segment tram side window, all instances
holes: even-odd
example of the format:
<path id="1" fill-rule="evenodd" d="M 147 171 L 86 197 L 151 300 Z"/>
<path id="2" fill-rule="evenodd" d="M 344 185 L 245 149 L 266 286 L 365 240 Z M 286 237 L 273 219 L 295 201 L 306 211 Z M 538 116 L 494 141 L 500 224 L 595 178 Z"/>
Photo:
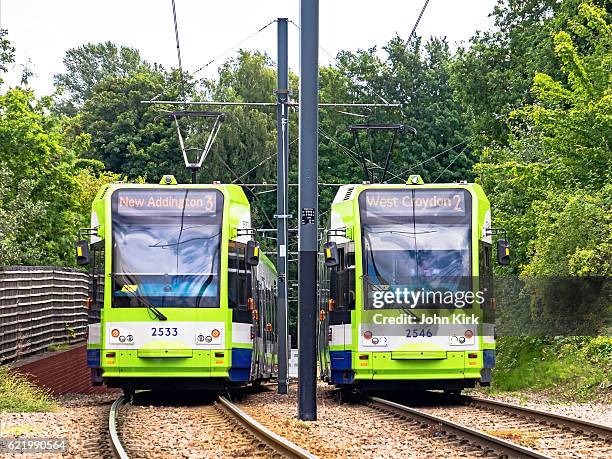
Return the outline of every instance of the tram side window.
<path id="1" fill-rule="evenodd" d="M 478 278 L 479 282 L 479 289 L 483 292 L 485 309 L 489 309 L 492 305 L 491 301 L 494 296 L 492 279 L 493 275 L 492 256 L 492 245 L 481 240 L 479 243 L 479 274 Z"/>
<path id="2" fill-rule="evenodd" d="M 250 267 L 246 264 L 245 257 L 246 244 L 233 241 L 230 241 L 228 255 L 228 302 L 230 308 L 247 309 L 247 299 L 251 296 L 252 284 L 252 273 Z"/>
<path id="3" fill-rule="evenodd" d="M 492 258 L 492 248 L 491 244 L 481 241 L 479 243 L 479 275 L 482 277 L 489 277 L 493 275 Z"/>
<path id="4" fill-rule="evenodd" d="M 341 310 L 354 309 L 355 305 L 355 262 L 354 243 L 342 244 L 338 246 L 339 263 L 337 267 L 332 268 L 330 275 L 330 297 L 336 301 L 336 309 Z"/>
<path id="5" fill-rule="evenodd" d="M 93 310 L 101 310 L 104 306 L 104 290 L 105 258 L 104 241 L 99 241 L 91 245 L 92 260 L 91 267 L 90 286 L 91 298 L 93 302 L 92 307 Z"/>

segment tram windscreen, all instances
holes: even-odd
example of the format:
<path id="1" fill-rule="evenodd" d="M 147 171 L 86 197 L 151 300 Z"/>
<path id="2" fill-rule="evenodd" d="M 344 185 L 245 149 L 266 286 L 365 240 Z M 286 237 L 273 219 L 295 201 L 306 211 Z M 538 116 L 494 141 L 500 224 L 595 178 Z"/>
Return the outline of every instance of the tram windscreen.
<path id="1" fill-rule="evenodd" d="M 113 307 L 197 307 L 204 308 L 219 307 L 219 281 L 223 196 L 218 190 L 184 189 L 119 189 L 112 196 L 113 288 Z"/>
<path id="2" fill-rule="evenodd" d="M 387 308 L 428 308 L 463 307 L 467 305 L 454 302 L 458 292 L 464 292 L 470 289 L 471 261 L 471 199 L 468 191 L 461 189 L 435 189 L 413 190 L 389 189 L 385 190 L 367 190 L 360 195 L 360 210 L 362 233 L 365 303 L 366 309 Z M 452 295 L 451 301 L 446 300 Z"/>

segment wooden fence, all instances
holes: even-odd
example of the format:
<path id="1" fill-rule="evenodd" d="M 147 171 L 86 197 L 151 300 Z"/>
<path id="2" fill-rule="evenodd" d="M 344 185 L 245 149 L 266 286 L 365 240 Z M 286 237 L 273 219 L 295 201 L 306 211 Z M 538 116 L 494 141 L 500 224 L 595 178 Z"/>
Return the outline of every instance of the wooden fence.
<path id="1" fill-rule="evenodd" d="M 44 267 L 9 266 L 0 268 L 0 362 L 8 362 L 28 356 L 57 344 L 73 343 L 84 340 L 86 336 L 88 314 L 85 304 L 88 293 L 88 276 L 83 272 L 68 268 Z"/>

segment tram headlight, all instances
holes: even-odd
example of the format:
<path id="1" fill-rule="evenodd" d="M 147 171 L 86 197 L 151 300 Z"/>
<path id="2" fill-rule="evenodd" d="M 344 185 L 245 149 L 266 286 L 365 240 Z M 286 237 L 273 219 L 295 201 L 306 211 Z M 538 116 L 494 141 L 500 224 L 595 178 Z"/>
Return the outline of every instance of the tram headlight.
<path id="1" fill-rule="evenodd" d="M 372 333 L 371 331 L 365 331 L 363 334 L 364 339 L 368 340 L 372 339 L 373 334 Z"/>
<path id="2" fill-rule="evenodd" d="M 466 330 L 464 333 L 464 337 L 469 340 L 470 339 L 474 336 L 474 334 L 472 330 Z"/>

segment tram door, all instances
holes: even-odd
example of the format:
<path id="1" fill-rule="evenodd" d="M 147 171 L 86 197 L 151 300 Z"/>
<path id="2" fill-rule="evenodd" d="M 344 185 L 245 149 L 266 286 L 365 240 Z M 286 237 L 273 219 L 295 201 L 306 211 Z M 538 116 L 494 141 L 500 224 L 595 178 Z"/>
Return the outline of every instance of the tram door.
<path id="1" fill-rule="evenodd" d="M 258 332 L 257 327 L 258 323 L 257 316 L 250 308 L 256 304 L 256 292 L 255 269 L 247 264 L 245 256 L 246 244 L 234 241 L 229 241 L 228 260 L 228 306 L 232 311 L 232 322 L 245 329 L 250 334 L 253 339 L 253 352 L 251 362 L 251 375 L 257 375 L 258 369 L 257 350 L 258 352 Z"/>

